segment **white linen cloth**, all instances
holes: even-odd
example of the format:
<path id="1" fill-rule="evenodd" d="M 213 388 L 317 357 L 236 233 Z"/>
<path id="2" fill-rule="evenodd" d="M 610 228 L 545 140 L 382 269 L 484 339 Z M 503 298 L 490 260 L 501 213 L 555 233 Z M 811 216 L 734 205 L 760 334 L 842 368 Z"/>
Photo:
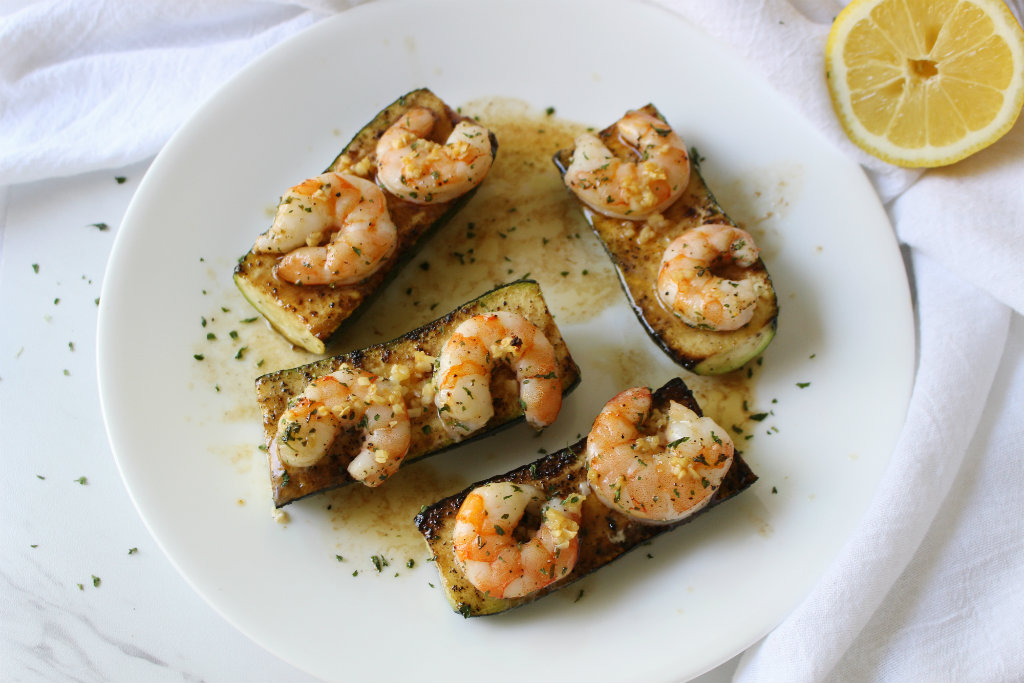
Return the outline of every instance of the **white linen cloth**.
<path id="1" fill-rule="evenodd" d="M 1021 464 L 1024 416 L 1024 226 L 1024 120 L 994 146 L 950 168 L 921 172 L 895 168 L 864 154 L 847 140 L 833 114 L 822 75 L 824 42 L 840 3 L 808 0 L 660 0 L 660 4 L 694 23 L 742 56 L 869 174 L 886 206 L 908 259 L 915 296 L 919 350 L 916 382 L 905 426 L 884 479 L 856 533 L 810 595 L 776 630 L 741 656 L 735 676 L 742 681 L 825 680 L 1020 680 L 1024 675 L 1024 474 Z M 152 0 L 148 2 L 45 0 L 0 0 L 0 186 L 120 166 L 153 156 L 172 132 L 225 80 L 272 45 L 354 2 Z M 1012 0 L 1019 18 L 1022 0 Z"/>

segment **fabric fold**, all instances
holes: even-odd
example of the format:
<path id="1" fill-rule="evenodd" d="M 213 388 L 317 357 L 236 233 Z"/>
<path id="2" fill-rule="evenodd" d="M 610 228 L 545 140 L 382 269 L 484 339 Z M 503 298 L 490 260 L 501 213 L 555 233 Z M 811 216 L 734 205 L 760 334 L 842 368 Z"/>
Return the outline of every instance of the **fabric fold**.
<path id="1" fill-rule="evenodd" d="M 268 49 L 314 23 L 322 15 L 278 4 L 236 1 L 224 3 L 121 3 L 114 0 L 89 4 L 62 0 L 36 3 L 7 18 L 0 28 L 0 185 L 20 183 L 127 165 L 153 156 L 190 114 L 238 71 Z"/>
<path id="2" fill-rule="evenodd" d="M 917 375 L 904 429 L 896 445 L 891 462 L 864 518 L 837 558 L 809 596 L 776 630 L 742 656 L 735 681 L 819 681 L 827 676 L 888 595 L 916 551 L 953 484 L 979 421 L 1007 339 L 1010 309 L 946 272 L 936 260 L 917 254 L 913 260 L 918 296 L 920 351 Z M 959 311 L 974 309 L 970 322 Z"/>
<path id="3" fill-rule="evenodd" d="M 656 0 L 659 4 L 681 16 L 733 50 L 742 58 L 794 107 L 794 114 L 802 116 L 830 142 L 865 169 L 884 203 L 900 195 L 921 176 L 922 171 L 893 166 L 869 155 L 854 145 L 847 137 L 834 113 L 825 81 L 824 48 L 833 17 L 847 4 L 836 0 L 766 0 L 714 3 L 697 0 Z"/>
<path id="4" fill-rule="evenodd" d="M 1020 615 L 1024 609 L 1024 584 L 1019 581 L 1020 558 L 1024 556 L 1024 535 L 1020 532 L 1024 513 L 1024 487 L 1020 486 L 1020 445 L 1024 439 L 1024 338 L 1024 318 L 1016 314 L 1011 320 L 1009 338 L 988 397 L 985 413 L 969 446 L 958 475 L 920 547 L 875 614 L 825 680 L 841 683 L 848 681 L 894 680 L 1020 681 L 1024 666 Z"/>
<path id="5" fill-rule="evenodd" d="M 1012 321 L 1017 324 L 1016 340 L 1024 339 L 1019 313 L 1024 313 L 1024 252 L 1019 235 L 1024 222 L 1024 119 L 994 146 L 949 168 L 923 171 L 896 167 L 869 156 L 848 140 L 833 112 L 824 77 L 824 47 L 832 19 L 846 3 L 841 0 L 648 0 L 682 17 L 734 52 L 776 89 L 798 115 L 867 172 L 888 210 L 899 240 L 910 249 L 918 318 L 919 365 L 905 426 L 869 510 L 833 564 L 800 606 L 772 633 L 742 656 L 735 676 L 741 681 L 878 679 L 887 671 L 900 678 L 927 678 L 955 670 L 1019 679 L 1024 662 L 1008 655 L 985 668 L 974 658 L 971 668 L 951 669 L 959 636 L 986 622 L 973 605 L 1000 612 L 1000 590 L 1024 606 L 1024 589 L 994 583 L 1013 573 L 1012 557 L 1002 546 L 1021 548 L 1024 478 L 1016 465 L 1023 433 L 1010 427 L 1024 402 L 1024 344 L 1018 343 L 999 369 Z M 117 167 L 152 157 L 190 114 L 242 68 L 282 41 L 327 16 L 358 4 L 359 0 L 223 0 L 157 0 L 146 2 L 39 0 L 0 20 L 0 190 L 7 185 Z M 942 507 L 947 503 L 982 523 L 998 514 L 998 502 L 977 501 L 979 481 L 992 481 L 989 471 L 976 472 L 977 458 L 1014 486 L 1014 509 L 979 541 Z M 933 664 L 917 656 L 902 667 L 876 656 L 869 665 L 854 658 L 876 644 L 892 641 L 896 658 L 936 621 L 949 617 L 922 651 L 933 653 Z M 1006 650 L 1022 636 L 1013 615 L 1004 615 L 993 640 Z M 974 578 L 969 591 L 956 588 L 964 572 L 991 573 L 990 581 Z M 956 599 L 935 598 L 930 590 L 957 589 Z M 988 429 L 997 429 L 1009 445 L 988 442 Z M 1003 404 L 989 405 L 994 381 Z M 1009 2 L 1019 18 L 1024 0 Z M 997 376 L 997 371 L 1012 373 L 1013 381 Z"/>
<path id="6" fill-rule="evenodd" d="M 950 167 L 930 170 L 921 180 L 893 202 L 890 212 L 901 241 L 939 261 L 947 269 L 1020 313 L 1024 313 L 1024 270 L 1022 266 L 1021 229 L 1024 224 L 1024 162 L 1024 118 L 1020 118 L 1012 129 L 998 143 Z"/>

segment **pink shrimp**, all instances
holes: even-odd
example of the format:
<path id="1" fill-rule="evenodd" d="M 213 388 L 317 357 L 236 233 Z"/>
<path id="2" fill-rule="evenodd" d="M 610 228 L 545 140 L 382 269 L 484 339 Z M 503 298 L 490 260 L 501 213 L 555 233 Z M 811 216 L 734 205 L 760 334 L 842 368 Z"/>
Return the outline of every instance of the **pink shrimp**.
<path id="1" fill-rule="evenodd" d="M 438 358 L 437 368 L 434 374 L 435 402 L 442 420 L 455 439 L 462 439 L 483 427 L 494 414 L 490 389 L 491 368 L 498 362 L 508 362 L 515 371 L 519 383 L 520 399 L 528 422 L 538 429 L 550 425 L 556 418 L 561 408 L 562 390 L 553 347 L 541 330 L 523 316 L 507 312 L 495 312 L 474 316 L 459 325 L 445 344 Z"/>
<path id="2" fill-rule="evenodd" d="M 295 284 L 315 285 L 330 284 L 351 284 L 367 278 L 379 269 L 394 252 L 397 244 L 397 231 L 390 217 L 383 192 L 372 182 L 351 174 L 326 173 L 291 188 L 281 199 L 272 227 L 257 239 L 253 250 L 258 253 L 286 254 L 274 270 L 279 278 Z"/>
<path id="3" fill-rule="evenodd" d="M 436 123 L 436 115 L 428 109 L 416 106 L 403 114 L 381 137 L 376 148 L 378 167 L 377 180 L 392 194 L 414 203 L 423 204 L 446 202 L 466 193 L 483 181 L 492 166 L 493 151 L 489 130 L 469 121 L 462 121 L 457 124 L 443 145 L 425 139 Z"/>
<path id="4" fill-rule="evenodd" d="M 679 521 L 708 504 L 731 465 L 735 448 L 727 432 L 708 417 L 699 417 L 687 407 L 673 401 L 655 424 L 651 423 L 652 394 L 649 388 L 638 387 L 623 391 L 608 401 L 596 419 L 587 440 L 588 483 L 602 503 L 641 522 L 659 524 Z"/>
<path id="5" fill-rule="evenodd" d="M 657 293 L 660 300 L 685 322 L 694 327 L 723 331 L 738 329 L 749 322 L 754 314 L 759 292 L 752 278 L 728 279 L 714 274 L 713 269 L 731 264 L 746 269 L 757 263 L 759 250 L 750 234 L 736 227 L 726 224 L 706 224 L 687 231 L 674 240 L 664 252 L 657 280 Z"/>
<path id="6" fill-rule="evenodd" d="M 345 364 L 339 370 L 314 380 L 284 413 L 279 421 L 277 435 L 277 453 L 286 465 L 297 467 L 312 466 L 325 456 L 333 443 L 344 430 L 360 430 L 364 434 L 361 449 L 348 466 L 348 472 L 355 479 L 371 487 L 380 485 L 398 469 L 409 448 L 411 441 L 410 422 L 400 387 L 395 383 Z"/>
<path id="7" fill-rule="evenodd" d="M 534 486 L 509 482 L 493 482 L 474 489 L 467 495 L 457 514 L 453 534 L 453 549 L 455 557 L 465 576 L 478 590 L 497 598 L 513 598 L 528 595 L 570 574 L 575 565 L 578 554 L 578 533 L 584 495 L 577 493 L 558 499 L 550 500 Z M 528 539 L 516 530 L 528 507 L 543 505 L 541 527 Z"/>
<path id="8" fill-rule="evenodd" d="M 629 161 L 616 157 L 595 134 L 585 133 L 577 138 L 571 162 L 564 175 L 564 182 L 581 200 L 596 211 L 609 217 L 636 220 L 645 218 L 668 207 L 685 191 L 690 175 L 690 163 L 683 141 L 666 123 L 654 116 L 640 111 L 630 111 L 615 124 L 621 139 L 636 152 L 637 160 Z"/>

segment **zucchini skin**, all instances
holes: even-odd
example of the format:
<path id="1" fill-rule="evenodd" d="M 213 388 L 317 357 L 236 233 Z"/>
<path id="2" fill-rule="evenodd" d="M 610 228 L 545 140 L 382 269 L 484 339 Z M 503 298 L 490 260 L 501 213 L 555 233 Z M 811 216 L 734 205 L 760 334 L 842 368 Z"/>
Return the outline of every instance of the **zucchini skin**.
<path id="1" fill-rule="evenodd" d="M 753 319 L 744 327 L 734 331 L 714 331 L 691 327 L 668 310 L 657 297 L 655 281 L 663 252 L 668 243 L 685 230 L 710 222 L 736 224 L 718 203 L 701 175 L 696 154 L 690 154 L 691 172 L 689 185 L 683 195 L 662 214 L 674 226 L 641 245 L 634 233 L 643 222 L 610 218 L 596 212 L 577 199 L 585 218 L 612 261 L 631 308 L 652 340 L 677 364 L 697 374 L 706 375 L 722 374 L 738 369 L 762 353 L 774 337 L 777 328 L 778 302 L 768 270 L 761 259 L 746 272 L 746 276 L 758 279 L 763 287 Z M 597 134 L 614 154 L 625 156 L 632 153 L 619 141 L 613 124 Z M 553 162 L 563 178 L 571 160 L 573 150 L 565 149 L 554 154 Z M 648 104 L 639 110 L 665 120 L 654 105 Z"/>
<path id="2" fill-rule="evenodd" d="M 391 364 L 400 363 L 411 364 L 417 350 L 436 357 L 453 329 L 464 320 L 476 314 L 502 310 L 520 313 L 540 328 L 553 346 L 564 396 L 572 391 L 580 380 L 580 372 L 544 300 L 539 284 L 531 280 L 520 280 L 489 291 L 443 316 L 395 339 L 293 368 L 269 373 L 256 379 L 256 392 L 263 419 L 264 435 L 267 448 L 273 501 L 278 508 L 312 494 L 354 483 L 346 468 L 359 449 L 358 439 L 339 438 L 322 460 L 310 467 L 288 467 L 277 456 L 271 441 L 276 438 L 278 422 L 290 399 L 299 396 L 313 379 L 335 371 L 344 363 L 387 377 Z M 451 439 L 432 405 L 426 407 L 421 416 L 412 418 L 412 445 L 401 466 L 444 451 L 454 446 L 491 435 L 524 419 L 517 392 L 509 392 L 503 382 L 497 381 L 491 383 L 496 414 L 482 430 L 459 442 Z M 499 366 L 495 371 L 496 378 L 505 370 Z"/>
<path id="3" fill-rule="evenodd" d="M 297 285 L 278 279 L 272 270 L 283 255 L 246 253 L 235 266 L 233 279 L 247 300 L 290 342 L 316 354 L 326 353 L 325 342 L 344 324 L 355 320 L 378 291 L 386 285 L 415 253 L 421 244 L 449 220 L 476 192 L 479 185 L 469 192 L 451 201 L 428 205 L 419 205 L 397 197 L 382 187 L 390 214 L 398 233 L 398 243 L 395 252 L 383 266 L 361 282 L 351 285 Z M 379 112 L 368 124 L 361 129 L 327 168 L 325 172 L 356 165 L 363 160 L 373 161 L 369 180 L 376 180 L 376 144 L 383 133 L 408 110 L 414 107 L 425 107 L 437 114 L 438 122 L 430 137 L 443 142 L 458 122 L 465 119 L 428 89 L 422 88 L 405 94 Z M 490 133 L 492 156 L 496 155 L 498 146 L 497 138 Z"/>
<path id="4" fill-rule="evenodd" d="M 457 513 L 465 497 L 475 488 L 489 482 L 506 481 L 536 486 L 552 496 L 563 497 L 579 490 L 579 484 L 586 481 L 586 437 L 574 444 L 509 472 L 472 484 L 460 492 L 429 505 L 413 520 L 434 556 L 446 597 L 454 611 L 466 617 L 492 615 L 532 602 L 552 592 L 567 586 L 640 546 L 653 538 L 692 521 L 709 510 L 749 488 L 758 478 L 738 453 L 734 455 L 733 464 L 707 506 L 678 522 L 665 525 L 643 524 L 607 507 L 591 494 L 584 503 L 579 532 L 579 553 L 576 565 L 569 575 L 530 595 L 518 598 L 495 598 L 481 592 L 466 580 L 454 557 L 451 539 Z M 653 406 L 667 406 L 670 400 L 681 403 L 701 416 L 701 410 L 689 389 L 680 378 L 674 378 L 653 393 Z"/>

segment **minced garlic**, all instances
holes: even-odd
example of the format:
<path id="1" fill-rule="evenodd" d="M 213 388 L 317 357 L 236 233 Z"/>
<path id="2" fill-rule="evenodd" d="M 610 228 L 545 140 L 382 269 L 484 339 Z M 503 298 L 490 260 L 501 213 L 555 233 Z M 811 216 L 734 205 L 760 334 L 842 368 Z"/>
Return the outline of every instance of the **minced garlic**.
<path id="1" fill-rule="evenodd" d="M 650 454 L 657 452 L 662 444 L 660 434 L 637 438 L 634 443 L 634 452 L 639 455 Z"/>
<path id="2" fill-rule="evenodd" d="M 672 475 L 678 480 L 684 479 L 687 475 L 694 480 L 700 480 L 701 476 L 694 468 L 694 462 L 692 456 L 677 456 L 669 458 L 669 465 Z"/>
<path id="3" fill-rule="evenodd" d="M 514 358 L 518 357 L 523 351 L 521 342 L 518 337 L 513 335 L 504 338 L 492 345 L 489 349 L 492 359 L 496 361 L 507 357 Z"/>
<path id="4" fill-rule="evenodd" d="M 435 361 L 435 357 L 429 355 L 419 350 L 416 350 L 414 356 L 414 369 L 420 373 L 426 373 L 432 371 L 433 366 Z"/>
<path id="5" fill-rule="evenodd" d="M 579 530 L 579 524 L 563 511 L 555 508 L 547 508 L 545 515 L 545 524 L 548 528 L 557 549 L 565 549 L 577 535 Z"/>
<path id="6" fill-rule="evenodd" d="M 374 167 L 374 163 L 370 157 L 364 157 L 351 168 L 351 172 L 362 177 L 367 177 Z"/>
<path id="7" fill-rule="evenodd" d="M 661 213 L 654 213 L 645 220 L 642 228 L 636 238 L 637 243 L 641 245 L 648 243 L 663 233 L 670 223 Z"/>
<path id="8" fill-rule="evenodd" d="M 655 238 L 657 233 L 649 225 L 645 224 L 636 238 L 637 244 L 643 245 L 649 242 Z"/>
<path id="9" fill-rule="evenodd" d="M 392 382 L 401 383 L 411 378 L 412 372 L 408 366 L 401 364 L 393 364 L 390 369 L 389 378 Z"/>

